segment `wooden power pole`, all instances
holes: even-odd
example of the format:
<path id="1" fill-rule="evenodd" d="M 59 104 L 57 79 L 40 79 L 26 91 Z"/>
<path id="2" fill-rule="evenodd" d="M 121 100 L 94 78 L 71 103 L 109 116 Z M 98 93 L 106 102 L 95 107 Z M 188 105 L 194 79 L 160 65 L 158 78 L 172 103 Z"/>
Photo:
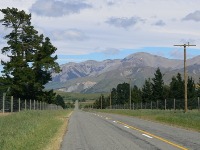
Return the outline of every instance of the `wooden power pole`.
<path id="1" fill-rule="evenodd" d="M 184 95 L 185 103 L 185 107 L 184 111 L 187 112 L 187 78 L 186 63 L 186 47 L 189 46 L 187 47 L 192 46 L 197 46 L 195 45 L 190 45 L 188 41 L 188 44 L 176 45 L 173 46 L 177 46 L 184 47 L 184 92 L 185 90 Z"/>

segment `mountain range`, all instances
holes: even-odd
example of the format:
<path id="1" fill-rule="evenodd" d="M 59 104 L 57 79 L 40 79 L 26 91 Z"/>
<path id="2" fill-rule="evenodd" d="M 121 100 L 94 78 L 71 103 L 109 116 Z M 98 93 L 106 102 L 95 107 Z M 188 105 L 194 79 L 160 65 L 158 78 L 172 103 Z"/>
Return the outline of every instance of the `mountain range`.
<path id="1" fill-rule="evenodd" d="M 94 93 L 98 93 L 109 92 L 113 88 L 115 88 L 119 83 L 128 82 L 131 77 L 131 86 L 136 85 L 141 88 L 144 83 L 145 79 L 154 77 L 154 74 L 158 66 L 165 77 L 163 77 L 165 84 L 170 84 L 172 76 L 176 76 L 178 72 L 183 74 L 184 68 L 183 60 L 174 59 L 170 59 L 163 57 L 142 52 L 138 52 L 128 56 L 123 59 L 106 60 L 99 62 L 100 61 L 89 60 L 84 62 L 78 63 L 71 62 L 60 66 L 62 71 L 58 74 L 52 73 L 52 82 L 50 82 L 46 85 L 46 89 L 55 89 L 60 90 L 66 92 Z M 200 55 L 195 57 L 187 60 L 187 68 L 188 76 L 192 76 L 194 78 L 195 82 L 199 82 L 200 72 Z"/>

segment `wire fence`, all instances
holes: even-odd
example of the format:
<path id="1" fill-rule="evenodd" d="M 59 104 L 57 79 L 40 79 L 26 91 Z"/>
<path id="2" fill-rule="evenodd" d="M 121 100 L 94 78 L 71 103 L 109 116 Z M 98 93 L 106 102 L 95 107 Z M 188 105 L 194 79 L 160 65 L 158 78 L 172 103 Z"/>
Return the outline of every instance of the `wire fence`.
<path id="1" fill-rule="evenodd" d="M 22 100 L 19 98 L 17 99 L 12 96 L 6 96 L 6 94 L 3 94 L 2 98 L 1 96 L 0 99 L 0 112 L 4 113 L 5 112 L 17 112 L 29 110 L 50 110 L 63 109 L 62 107 L 54 104 L 48 104 L 44 102 L 35 100 Z"/>
<path id="2" fill-rule="evenodd" d="M 130 109 L 130 108 L 134 110 L 137 109 L 153 109 L 170 110 L 183 110 L 185 106 L 185 101 L 182 99 L 167 99 L 158 101 L 160 100 L 155 101 L 145 102 L 131 103 L 131 107 L 130 104 L 119 104 L 108 106 L 107 105 L 106 109 Z M 191 110 L 196 109 L 200 111 L 200 102 L 199 97 L 195 99 L 188 99 L 187 105 L 189 110 Z"/>

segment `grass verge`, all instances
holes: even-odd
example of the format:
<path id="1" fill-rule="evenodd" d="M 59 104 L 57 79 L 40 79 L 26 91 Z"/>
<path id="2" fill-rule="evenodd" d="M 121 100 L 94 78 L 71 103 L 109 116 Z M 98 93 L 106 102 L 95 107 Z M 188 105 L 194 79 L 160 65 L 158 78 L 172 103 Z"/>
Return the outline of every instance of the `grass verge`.
<path id="1" fill-rule="evenodd" d="M 183 111 L 179 111 L 173 112 L 175 111 L 154 110 L 111 110 L 108 109 L 104 110 L 95 110 L 95 111 L 107 113 L 119 114 L 124 115 L 137 117 L 143 119 L 144 119 L 161 122 L 166 124 L 173 125 L 189 129 L 194 130 L 200 132 L 200 112 L 196 111 L 198 110 L 190 111 L 186 112 L 188 113 L 183 113 Z"/>
<path id="2" fill-rule="evenodd" d="M 6 116 L 1 116 L 0 119 L 0 144 L 1 150 L 22 150 L 26 149 L 33 150 L 39 150 L 46 149 L 60 130 L 60 129 L 66 121 L 67 117 L 71 111 L 71 110 L 56 110 L 52 111 L 26 111 Z M 64 134 L 62 131 L 62 135 Z M 62 141 L 57 141 L 60 142 Z"/>

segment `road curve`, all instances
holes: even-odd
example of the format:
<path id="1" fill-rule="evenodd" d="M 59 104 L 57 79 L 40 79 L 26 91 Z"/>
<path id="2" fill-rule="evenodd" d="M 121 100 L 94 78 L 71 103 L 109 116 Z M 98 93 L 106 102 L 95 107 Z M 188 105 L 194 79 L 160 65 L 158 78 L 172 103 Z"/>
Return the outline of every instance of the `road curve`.
<path id="1" fill-rule="evenodd" d="M 188 150 L 186 149 L 199 150 L 200 148 L 200 133 L 186 130 L 161 124 L 130 117 L 118 115 L 99 113 L 92 113 L 76 110 L 71 116 L 69 123 L 67 134 L 65 136 L 61 146 L 61 150 L 160 150 Z"/>

